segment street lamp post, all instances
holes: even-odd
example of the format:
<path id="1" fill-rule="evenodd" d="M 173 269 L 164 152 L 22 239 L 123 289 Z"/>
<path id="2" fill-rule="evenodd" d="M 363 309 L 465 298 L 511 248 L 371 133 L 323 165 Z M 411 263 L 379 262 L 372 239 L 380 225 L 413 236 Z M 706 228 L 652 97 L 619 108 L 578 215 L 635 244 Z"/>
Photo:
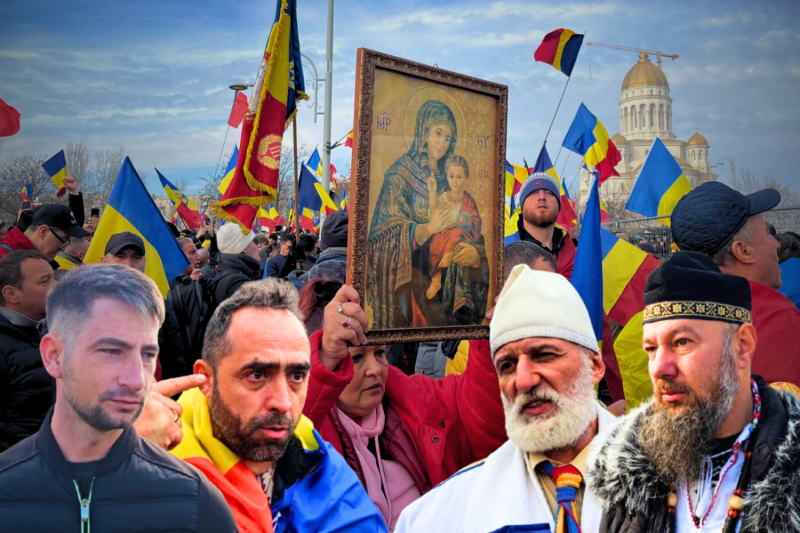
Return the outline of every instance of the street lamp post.
<path id="1" fill-rule="evenodd" d="M 732 158 L 727 156 L 722 158 L 721 158 L 719 162 L 718 161 L 717 166 L 722 166 L 723 162 L 727 160 L 729 163 L 731 168 L 732 182 L 733 183 L 735 183 L 736 179 L 735 168 L 735 160 Z"/>
<path id="2" fill-rule="evenodd" d="M 334 0 L 328 0 L 327 38 L 326 47 L 326 66 L 325 89 L 324 132 L 323 144 L 324 148 L 323 153 L 323 169 L 322 184 L 325 191 L 330 192 L 330 166 L 331 144 L 332 100 L 333 31 L 334 15 Z M 325 220 L 324 210 L 320 215 L 321 220 Z"/>

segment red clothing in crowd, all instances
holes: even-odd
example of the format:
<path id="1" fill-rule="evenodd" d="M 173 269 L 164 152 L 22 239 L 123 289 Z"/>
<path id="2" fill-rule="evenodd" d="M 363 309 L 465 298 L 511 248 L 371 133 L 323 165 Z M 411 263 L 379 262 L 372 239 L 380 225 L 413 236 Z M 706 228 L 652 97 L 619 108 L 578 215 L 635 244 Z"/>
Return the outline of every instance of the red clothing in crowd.
<path id="1" fill-rule="evenodd" d="M 557 273 L 562 275 L 571 281 L 576 252 L 576 247 L 568 233 L 565 236 L 565 241 L 562 247 L 555 255 L 557 262 Z"/>
<path id="2" fill-rule="evenodd" d="M 752 303 L 752 317 L 757 336 L 756 350 L 752 362 L 752 372 L 762 376 L 768 383 L 779 382 L 788 382 L 800 387 L 800 343 L 797 336 L 800 331 L 800 311 L 792 302 L 777 290 L 750 280 Z"/>
<path id="3" fill-rule="evenodd" d="M 0 259 L 12 251 L 25 250 L 36 250 L 35 246 L 28 238 L 18 227 L 13 227 L 0 241 Z"/>
<path id="4" fill-rule="evenodd" d="M 469 360 L 466 371 L 460 376 L 451 375 L 438 380 L 422 375 L 407 376 L 397 368 L 390 366 L 385 388 L 384 406 L 395 412 L 406 435 L 410 438 L 419 460 L 396 457 L 414 476 L 415 463 L 421 462 L 431 487 L 441 482 L 462 468 L 489 455 L 507 440 L 504 423 L 504 415 L 496 371 L 492 362 L 488 340 L 470 341 Z M 303 412 L 313 423 L 320 435 L 348 459 L 343 443 L 343 435 L 337 429 L 335 410 L 338 398 L 353 377 L 353 361 L 348 355 L 333 372 L 322 366 L 319 353 L 322 331 L 311 335 L 311 369 L 307 396 Z M 388 416 L 385 432 L 389 429 Z"/>

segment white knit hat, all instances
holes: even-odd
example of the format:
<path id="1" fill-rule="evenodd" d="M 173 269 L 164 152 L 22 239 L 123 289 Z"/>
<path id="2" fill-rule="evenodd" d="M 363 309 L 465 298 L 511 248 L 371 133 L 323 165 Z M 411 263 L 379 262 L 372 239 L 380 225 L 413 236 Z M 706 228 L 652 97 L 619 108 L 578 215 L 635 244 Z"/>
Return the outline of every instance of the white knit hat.
<path id="1" fill-rule="evenodd" d="M 251 231 L 245 234 L 242 231 L 239 225 L 235 223 L 230 223 L 222 226 L 217 232 L 217 245 L 221 253 L 237 254 L 243 252 L 246 247 L 254 240 L 255 234 Z"/>
<path id="2" fill-rule="evenodd" d="M 539 337 L 559 338 L 585 347 L 595 352 L 599 351 L 589 314 L 579 294 L 566 278 L 559 274 L 543 271 L 535 271 L 521 263 L 513 269 L 499 297 L 490 326 L 490 343 L 492 355 L 505 344 L 526 338 Z"/>

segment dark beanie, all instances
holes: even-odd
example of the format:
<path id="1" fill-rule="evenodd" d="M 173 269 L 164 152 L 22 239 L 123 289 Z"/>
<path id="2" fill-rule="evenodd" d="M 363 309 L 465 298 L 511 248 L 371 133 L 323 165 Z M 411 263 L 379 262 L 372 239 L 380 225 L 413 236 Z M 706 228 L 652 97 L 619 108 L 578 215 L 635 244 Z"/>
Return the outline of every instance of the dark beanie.
<path id="1" fill-rule="evenodd" d="M 326 217 L 321 230 L 320 247 L 323 251 L 330 247 L 346 247 L 348 239 L 348 230 L 349 218 L 348 213 L 341 211 L 337 211 Z"/>

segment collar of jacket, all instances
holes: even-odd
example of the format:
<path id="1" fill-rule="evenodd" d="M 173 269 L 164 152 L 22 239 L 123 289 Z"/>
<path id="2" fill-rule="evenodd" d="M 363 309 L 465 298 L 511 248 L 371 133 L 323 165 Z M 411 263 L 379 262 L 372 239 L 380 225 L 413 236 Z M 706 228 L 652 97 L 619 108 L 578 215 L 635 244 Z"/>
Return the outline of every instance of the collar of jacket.
<path id="1" fill-rule="evenodd" d="M 328 256 L 342 256 L 346 257 L 347 253 L 347 247 L 329 247 L 320 253 L 317 259 L 317 263 L 325 258 L 332 259 L 334 258 Z"/>
<path id="2" fill-rule="evenodd" d="M 792 394 L 771 388 L 760 376 L 754 375 L 762 400 L 762 411 L 755 442 L 750 492 L 746 498 L 741 532 L 775 533 L 800 530 L 800 517 L 788 509 L 795 509 L 800 498 L 800 410 L 800 398 Z M 589 469 L 587 480 L 606 510 L 621 504 L 630 513 L 638 513 L 652 516 L 665 510 L 664 504 L 669 489 L 660 479 L 638 443 L 637 433 L 651 401 L 633 411 L 602 436 L 589 458 Z"/>
<path id="3" fill-rule="evenodd" d="M 548 247 L 531 235 L 524 227 L 524 222 L 521 216 L 519 217 L 518 224 L 519 236 L 521 240 L 532 242 L 536 244 L 555 255 L 563 248 L 567 233 L 557 226 L 554 226 L 553 241 L 553 245 L 552 249 Z"/>
<path id="4" fill-rule="evenodd" d="M 236 254 L 218 253 L 220 270 L 233 267 L 246 273 L 258 272 L 260 269 L 260 265 L 259 261 L 245 254 Z"/>
<path id="5" fill-rule="evenodd" d="M 0 307 L 0 314 L 9 322 L 14 326 L 20 327 L 39 328 L 43 322 L 34 320 L 26 316 L 3 307 Z"/>
<path id="6" fill-rule="evenodd" d="M 47 463 L 62 475 L 69 479 L 73 479 L 73 474 L 51 430 L 51 424 L 54 408 L 51 407 L 37 435 L 38 444 Z M 138 441 L 139 437 L 132 425 L 131 426 L 126 428 L 112 446 L 105 458 L 100 461 L 96 476 L 102 476 L 114 472 L 131 456 Z"/>

